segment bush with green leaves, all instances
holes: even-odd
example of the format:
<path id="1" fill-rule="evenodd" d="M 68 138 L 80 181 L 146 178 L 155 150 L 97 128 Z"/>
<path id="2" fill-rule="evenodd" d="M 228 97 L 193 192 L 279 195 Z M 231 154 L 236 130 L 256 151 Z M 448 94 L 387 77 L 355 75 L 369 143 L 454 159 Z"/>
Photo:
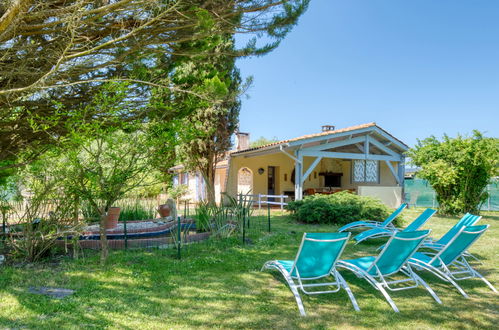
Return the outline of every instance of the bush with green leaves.
<path id="1" fill-rule="evenodd" d="M 328 195 L 322 195 L 318 194 L 306 197 L 302 200 L 294 201 L 288 203 L 287 208 L 291 213 L 292 217 L 299 222 L 309 223 L 332 224 L 340 225 L 359 220 L 384 220 L 392 211 L 380 201 L 370 197 L 356 195 L 346 191 Z"/>
<path id="2" fill-rule="evenodd" d="M 481 204 L 487 200 L 488 196 L 486 188 L 492 177 L 499 174 L 499 138 L 486 138 L 479 131 L 474 131 L 472 137 L 465 137 L 458 135 L 455 139 L 445 135 L 441 141 L 433 136 L 418 142 L 417 146 L 408 151 L 408 156 L 412 159 L 412 163 L 421 168 L 416 175 L 427 180 L 432 186 L 436 193 L 436 197 L 439 204 L 438 211 L 442 214 L 454 215 L 467 212 L 478 214 Z"/>

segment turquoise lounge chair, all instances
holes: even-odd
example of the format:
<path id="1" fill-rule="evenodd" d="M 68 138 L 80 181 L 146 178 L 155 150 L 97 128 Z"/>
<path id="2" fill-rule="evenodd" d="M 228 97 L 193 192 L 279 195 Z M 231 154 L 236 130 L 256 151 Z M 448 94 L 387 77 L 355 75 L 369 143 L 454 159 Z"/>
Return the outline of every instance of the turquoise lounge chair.
<path id="1" fill-rule="evenodd" d="M 431 238 L 427 238 L 424 243 L 422 247 L 429 248 L 436 250 L 440 250 L 450 242 L 451 240 L 462 227 L 475 225 L 481 218 L 481 216 L 477 216 L 469 213 L 466 213 L 453 227 L 449 229 L 447 233 L 438 240 L 436 241 Z"/>
<path id="2" fill-rule="evenodd" d="M 497 291 L 492 284 L 474 269 L 469 264 L 464 257 L 467 249 L 488 229 L 489 225 L 482 225 L 480 226 L 469 226 L 461 227 L 457 233 L 450 240 L 438 253 L 422 252 L 416 252 L 408 262 L 413 265 L 418 269 L 422 268 L 428 270 L 441 279 L 454 285 L 463 296 L 469 298 L 464 291 L 455 281 L 478 277 L 487 284 L 491 290 L 497 293 Z"/>
<path id="3" fill-rule="evenodd" d="M 423 231 L 403 232 L 395 233 L 390 239 L 377 257 L 371 256 L 348 260 L 341 260 L 337 262 L 338 267 L 347 269 L 353 272 L 359 277 L 363 278 L 376 289 L 382 293 L 395 312 L 399 312 L 398 308 L 388 294 L 387 289 L 391 291 L 396 291 L 414 288 L 422 285 L 440 305 L 441 301 L 428 284 L 415 273 L 407 262 L 410 258 L 417 250 L 424 240 L 429 235 L 430 230 Z M 393 280 L 387 280 L 390 276 L 401 273 L 407 277 L 403 279 Z M 389 285 L 397 285 L 411 281 L 413 285 L 392 287 Z"/>
<path id="4" fill-rule="evenodd" d="M 392 223 L 395 218 L 407 207 L 407 204 L 403 203 L 388 217 L 382 222 L 369 220 L 357 221 L 347 224 L 339 229 L 338 231 L 341 232 L 345 231 L 349 231 L 353 229 L 372 228 L 395 228 Z"/>
<path id="5" fill-rule="evenodd" d="M 350 236 L 350 233 L 304 233 L 298 252 L 294 260 L 274 260 L 266 262 L 262 267 L 262 271 L 265 269 L 276 269 L 283 275 L 295 297 L 301 316 L 306 316 L 306 314 L 299 292 L 299 290 L 308 295 L 338 292 L 341 288 L 345 289 L 356 311 L 360 309 L 348 285 L 336 269 L 336 262 L 343 251 Z M 329 286 L 336 286 L 334 290 L 319 291 L 312 288 L 327 287 Z M 317 280 L 329 277 L 332 276 L 334 280 L 331 282 L 324 282 L 318 283 Z"/>
<path id="6" fill-rule="evenodd" d="M 401 231 L 401 230 L 397 228 L 384 228 L 376 227 L 360 233 L 353 237 L 357 244 L 367 239 L 384 237 L 388 237 L 393 235 L 393 233 Z M 437 211 L 429 208 L 422 213 L 410 224 L 406 228 L 402 230 L 402 232 L 416 231 L 428 221 Z"/>
<path id="7" fill-rule="evenodd" d="M 476 224 L 481 218 L 481 216 L 474 215 L 469 213 L 466 213 L 453 227 L 449 229 L 447 233 L 438 240 L 436 241 L 431 238 L 426 239 L 422 246 L 423 248 L 427 248 L 432 249 L 436 251 L 440 251 L 444 247 L 445 247 L 461 228 L 465 226 L 472 226 Z M 478 260 L 478 258 L 471 254 L 466 252 L 462 255 Z"/>

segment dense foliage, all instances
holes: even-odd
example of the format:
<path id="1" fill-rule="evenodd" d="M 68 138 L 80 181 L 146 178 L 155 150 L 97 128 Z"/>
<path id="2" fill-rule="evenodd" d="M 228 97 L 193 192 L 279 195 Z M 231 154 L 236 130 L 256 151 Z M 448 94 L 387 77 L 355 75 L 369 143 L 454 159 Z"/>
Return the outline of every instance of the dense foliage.
<path id="1" fill-rule="evenodd" d="M 330 195 L 321 195 L 319 194 L 305 197 L 303 200 L 293 201 L 288 204 L 287 209 L 291 211 L 292 218 L 300 222 L 308 223 L 331 224 L 336 224 L 340 225 L 359 220 L 384 220 L 390 213 L 390 209 L 380 201 L 370 197 L 360 196 L 347 192 L 340 192 Z"/>
<path id="2" fill-rule="evenodd" d="M 177 92 L 183 90 L 183 86 L 174 84 L 164 76 L 154 72 L 158 65 L 169 64 L 178 49 L 177 44 L 201 39 L 214 35 L 244 33 L 249 36 L 247 45 L 231 52 L 231 56 L 261 55 L 275 48 L 295 23 L 308 4 L 308 0 L 245 0 L 223 1 L 179 0 L 174 1 L 152 0 L 17 0 L 13 1 L 0 1 L 0 154 L 0 168 L 20 165 L 43 153 L 47 145 L 57 142 L 57 138 L 66 135 L 66 122 L 82 115 L 88 120 L 102 121 L 108 116 L 97 108 L 89 108 L 83 113 L 84 106 L 98 94 L 102 86 L 110 81 L 125 81 L 130 107 L 123 107 L 122 120 L 141 118 L 145 120 L 151 111 L 166 110 L 148 107 L 152 89 L 160 88 Z M 210 49 L 197 48 L 196 53 L 209 55 Z M 25 152 L 28 160 L 18 158 Z M 62 105 L 55 106 L 54 99 Z"/>
<path id="3" fill-rule="evenodd" d="M 239 95 L 242 89 L 239 71 L 235 66 L 235 57 L 228 55 L 234 51 L 234 38 L 230 35 L 214 35 L 194 42 L 186 42 L 178 45 L 177 52 L 183 54 L 172 56 L 170 66 L 163 68 L 157 68 L 177 86 L 182 86 L 182 90 L 191 92 L 172 92 L 162 89 L 154 91 L 152 101 L 154 106 L 171 106 L 179 112 L 187 115 L 175 120 L 158 120 L 149 126 L 149 131 L 155 148 L 153 159 L 159 170 L 166 172 L 165 165 L 173 165 L 172 160 L 182 164 L 187 171 L 197 171 L 202 175 L 205 182 L 207 200 L 211 203 L 215 203 L 215 195 L 214 184 L 216 163 L 224 157 L 231 144 L 231 137 L 237 127 L 240 106 Z M 205 51 L 209 50 L 209 55 L 199 53 L 200 48 Z"/>
<path id="4" fill-rule="evenodd" d="M 439 213 L 452 215 L 467 212 L 478 213 L 481 205 L 488 197 L 486 187 L 492 177 L 499 173 L 499 139 L 484 137 L 479 131 L 475 131 L 471 137 L 460 136 L 453 138 L 445 135 L 441 141 L 433 136 L 418 142 L 417 146 L 407 152 L 413 164 L 421 168 L 417 176 L 427 180 L 436 192 L 437 200 L 439 204 Z"/>
<path id="5" fill-rule="evenodd" d="M 253 141 L 251 141 L 249 147 L 252 148 L 258 147 L 266 145 L 277 142 L 280 140 L 278 138 L 274 136 L 273 138 L 269 139 L 262 136 L 259 137 L 259 138 Z"/>

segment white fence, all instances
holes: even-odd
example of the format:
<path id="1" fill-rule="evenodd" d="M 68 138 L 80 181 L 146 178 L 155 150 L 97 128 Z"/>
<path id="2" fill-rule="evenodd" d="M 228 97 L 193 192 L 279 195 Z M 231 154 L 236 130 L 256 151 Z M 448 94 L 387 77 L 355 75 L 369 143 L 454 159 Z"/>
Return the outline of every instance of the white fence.
<path id="1" fill-rule="evenodd" d="M 280 207 L 282 211 L 287 204 L 288 203 L 284 201 L 290 196 L 284 195 L 275 195 L 253 194 L 249 194 L 247 195 L 239 195 L 242 196 L 246 196 L 250 198 L 253 205 L 257 205 L 260 210 L 263 204 L 264 205 L 275 205 L 280 206 Z"/>

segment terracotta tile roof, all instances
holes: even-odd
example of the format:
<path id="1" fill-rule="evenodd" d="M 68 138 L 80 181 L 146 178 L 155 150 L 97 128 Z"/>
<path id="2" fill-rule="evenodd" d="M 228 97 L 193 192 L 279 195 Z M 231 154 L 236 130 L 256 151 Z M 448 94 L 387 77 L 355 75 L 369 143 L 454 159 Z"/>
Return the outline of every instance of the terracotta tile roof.
<path id="1" fill-rule="evenodd" d="M 372 123 L 367 123 L 363 124 L 330 131 L 323 132 L 301 136 L 300 137 L 284 140 L 272 143 L 257 147 L 245 149 L 244 150 L 236 151 L 231 152 L 231 154 L 237 154 L 261 149 L 279 145 L 296 141 L 304 140 L 316 137 L 332 135 L 345 132 L 357 130 L 370 127 L 376 127 L 380 129 L 394 139 L 406 146 L 403 142 L 396 138 L 385 130 L 378 126 L 377 126 L 375 122 L 370 122 Z"/>
<path id="2" fill-rule="evenodd" d="M 334 135 L 340 133 L 357 130 L 370 127 L 376 127 L 391 137 L 405 146 L 408 147 L 407 145 L 400 140 L 396 138 L 385 130 L 377 125 L 374 121 L 369 123 L 367 123 L 335 130 L 305 135 L 298 137 L 290 139 L 280 141 L 264 145 L 258 147 L 250 148 L 238 151 L 231 150 L 227 153 L 230 155 L 235 155 L 251 151 L 253 151 L 283 144 L 297 141 L 304 140 L 311 138 L 323 136 Z M 226 158 L 217 163 L 217 168 L 222 168 L 228 166 L 228 162 Z M 180 170 L 184 168 L 183 165 L 178 165 L 176 166 L 169 169 L 171 170 Z"/>

